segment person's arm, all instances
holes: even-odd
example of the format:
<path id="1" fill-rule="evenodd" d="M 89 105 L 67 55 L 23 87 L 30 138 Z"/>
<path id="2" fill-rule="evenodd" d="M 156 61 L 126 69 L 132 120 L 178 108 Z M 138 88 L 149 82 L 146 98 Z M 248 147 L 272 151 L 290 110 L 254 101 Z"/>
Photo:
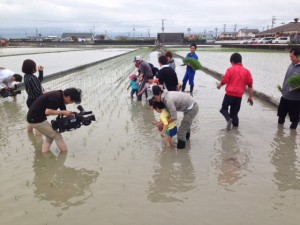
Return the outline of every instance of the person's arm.
<path id="1" fill-rule="evenodd" d="M 44 67 L 42 66 L 38 66 L 38 70 L 39 74 L 38 78 L 41 83 L 43 80 L 43 73 Z"/>
<path id="2" fill-rule="evenodd" d="M 253 79 L 251 74 L 249 71 L 247 79 L 247 84 L 249 93 L 249 97 L 247 102 L 251 105 L 253 105 Z"/>
<path id="3" fill-rule="evenodd" d="M 223 85 L 227 84 L 230 74 L 230 72 L 228 68 L 227 70 L 220 83 L 220 84 L 217 85 L 217 88 L 220 89 Z"/>
<path id="4" fill-rule="evenodd" d="M 171 116 L 168 120 L 168 123 L 172 123 L 173 122 L 177 120 L 172 117 Z"/>
<path id="5" fill-rule="evenodd" d="M 218 89 L 220 89 L 224 84 L 223 85 L 221 81 L 217 86 Z"/>
<path id="6" fill-rule="evenodd" d="M 57 115 L 70 116 L 73 112 L 66 110 L 57 110 L 46 108 L 45 113 L 46 116 L 53 115 Z"/>
<path id="7" fill-rule="evenodd" d="M 163 125 L 163 128 L 160 134 L 161 134 L 162 137 L 165 137 L 167 128 L 167 125 Z"/>
<path id="8" fill-rule="evenodd" d="M 142 95 L 147 89 L 148 87 L 148 83 L 146 83 L 143 88 L 138 94 L 138 95 Z"/>
<path id="9" fill-rule="evenodd" d="M 253 105 L 253 89 L 252 85 L 250 86 L 248 86 L 249 93 L 249 97 L 247 102 L 251 105 Z"/>

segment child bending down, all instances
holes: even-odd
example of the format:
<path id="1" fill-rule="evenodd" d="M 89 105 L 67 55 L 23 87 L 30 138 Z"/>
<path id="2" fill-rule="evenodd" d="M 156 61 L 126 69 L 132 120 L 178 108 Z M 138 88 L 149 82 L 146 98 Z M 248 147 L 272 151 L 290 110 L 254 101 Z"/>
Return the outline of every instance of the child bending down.
<path id="1" fill-rule="evenodd" d="M 177 133 L 177 131 L 176 122 L 174 121 L 170 123 L 168 123 L 168 119 L 170 118 L 170 114 L 169 113 L 165 107 L 164 103 L 160 102 L 155 102 L 154 100 L 153 104 L 153 108 L 156 112 L 160 113 L 160 121 L 158 122 L 156 123 L 160 123 L 161 122 L 163 125 L 163 127 L 161 131 L 161 135 L 162 137 L 166 137 L 166 147 L 171 147 L 172 145 L 172 137 L 176 135 Z"/>
<path id="2" fill-rule="evenodd" d="M 129 76 L 130 82 L 129 86 L 127 87 L 127 91 L 131 86 L 131 98 L 133 99 L 134 94 L 136 94 L 136 96 L 137 96 L 139 88 L 139 82 L 136 75 L 134 74 L 133 74 Z"/>
<path id="3" fill-rule="evenodd" d="M 149 105 L 152 106 L 152 101 L 153 97 L 152 88 L 154 85 L 158 85 L 154 83 L 154 77 L 151 75 L 150 74 L 147 78 L 147 83 L 145 84 L 143 89 L 138 92 L 137 96 L 144 94 L 142 93 L 146 92 L 147 98 L 148 102 L 149 100 Z"/>

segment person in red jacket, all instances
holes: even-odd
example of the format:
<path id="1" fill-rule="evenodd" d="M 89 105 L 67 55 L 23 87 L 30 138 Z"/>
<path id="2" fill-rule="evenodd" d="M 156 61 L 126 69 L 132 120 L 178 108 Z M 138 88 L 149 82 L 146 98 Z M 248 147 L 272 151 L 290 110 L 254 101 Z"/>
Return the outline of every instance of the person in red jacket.
<path id="1" fill-rule="evenodd" d="M 249 70 L 242 66 L 242 56 L 238 53 L 233 53 L 230 58 L 230 61 L 233 67 L 228 68 L 225 75 L 223 77 L 221 83 L 216 87 L 219 89 L 226 84 L 226 94 L 225 94 L 220 112 L 225 118 L 227 122 L 227 128 L 230 129 L 232 124 L 234 127 L 238 127 L 239 123 L 238 113 L 240 109 L 242 97 L 244 93 L 247 85 L 248 86 L 249 94 L 248 103 L 253 106 L 253 79 L 251 74 Z M 229 106 L 230 108 L 229 113 L 228 110 Z"/>

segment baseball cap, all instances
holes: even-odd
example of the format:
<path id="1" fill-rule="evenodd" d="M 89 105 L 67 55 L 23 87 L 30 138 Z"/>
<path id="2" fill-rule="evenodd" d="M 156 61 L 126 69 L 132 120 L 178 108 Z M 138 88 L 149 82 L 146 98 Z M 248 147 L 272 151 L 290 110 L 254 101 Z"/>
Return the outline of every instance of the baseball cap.
<path id="1" fill-rule="evenodd" d="M 141 57 L 139 56 L 135 56 L 133 62 L 138 61 L 142 60 L 141 59 Z"/>
<path id="2" fill-rule="evenodd" d="M 153 95 L 160 95 L 162 93 L 162 89 L 159 87 L 161 86 L 155 85 L 152 87 L 152 91 Z"/>

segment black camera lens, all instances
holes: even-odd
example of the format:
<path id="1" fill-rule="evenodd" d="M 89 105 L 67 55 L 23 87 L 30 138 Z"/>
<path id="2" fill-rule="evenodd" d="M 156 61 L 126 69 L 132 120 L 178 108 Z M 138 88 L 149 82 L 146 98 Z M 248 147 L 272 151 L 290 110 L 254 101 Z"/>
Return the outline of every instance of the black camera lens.
<path id="1" fill-rule="evenodd" d="M 81 112 L 85 111 L 84 110 L 82 106 L 80 105 L 76 108 Z"/>

